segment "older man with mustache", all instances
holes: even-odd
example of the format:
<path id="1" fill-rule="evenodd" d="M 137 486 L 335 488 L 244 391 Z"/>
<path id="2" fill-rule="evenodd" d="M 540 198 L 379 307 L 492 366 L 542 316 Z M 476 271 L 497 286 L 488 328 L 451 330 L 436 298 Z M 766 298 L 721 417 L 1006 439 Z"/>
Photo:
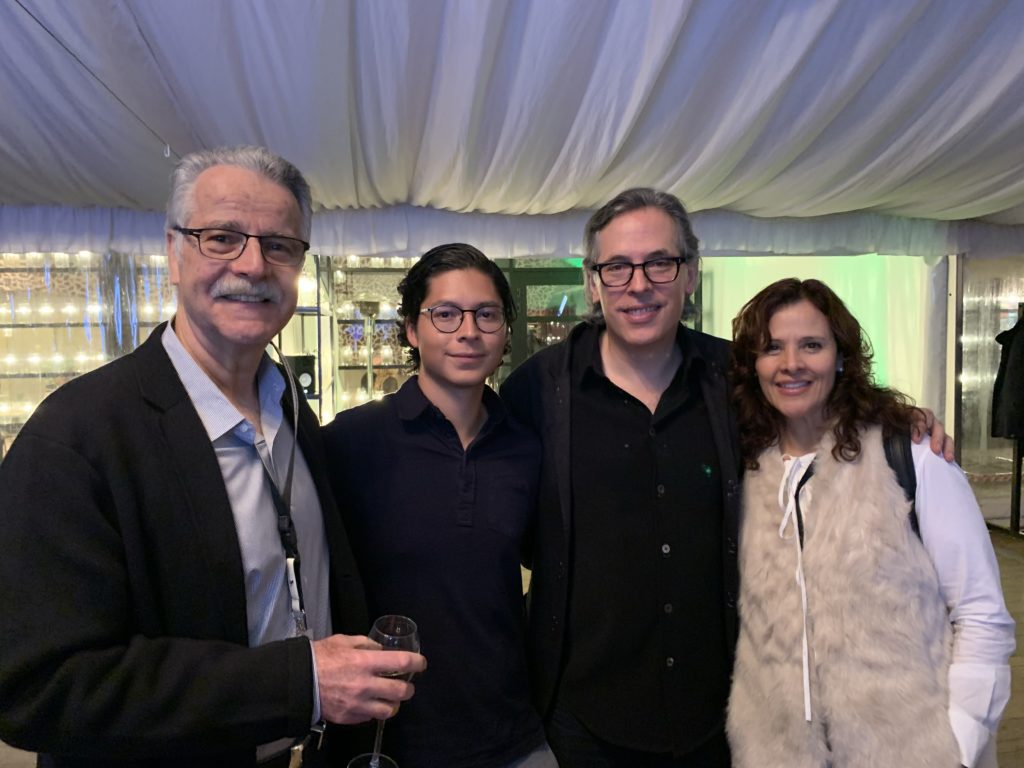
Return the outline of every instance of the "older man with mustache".
<path id="1" fill-rule="evenodd" d="M 15 746 L 41 752 L 41 765 L 216 766 L 322 764 L 322 722 L 346 724 L 389 716 L 414 690 L 408 681 L 380 676 L 420 672 L 426 665 L 420 654 L 382 651 L 361 634 L 368 626 L 362 586 L 325 474 L 315 417 L 264 350 L 293 314 L 311 221 L 310 189 L 294 165 L 260 147 L 244 147 L 189 154 L 175 170 L 166 221 L 170 278 L 178 288 L 178 309 L 171 323 L 159 326 L 136 352 L 61 387 L 43 403 L 21 432 L 0 469 L 0 495 L 7 548 L 0 569 L 0 737 Z"/>

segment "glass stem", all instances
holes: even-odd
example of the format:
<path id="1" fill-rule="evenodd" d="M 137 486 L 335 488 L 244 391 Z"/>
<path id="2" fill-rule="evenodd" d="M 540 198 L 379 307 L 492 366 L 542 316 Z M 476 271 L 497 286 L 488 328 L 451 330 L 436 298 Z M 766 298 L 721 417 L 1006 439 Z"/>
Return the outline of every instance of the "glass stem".
<path id="1" fill-rule="evenodd" d="M 372 756 L 370 762 L 370 768 L 379 768 L 380 758 L 382 743 L 382 737 L 385 721 L 383 720 L 378 720 L 375 739 Z"/>

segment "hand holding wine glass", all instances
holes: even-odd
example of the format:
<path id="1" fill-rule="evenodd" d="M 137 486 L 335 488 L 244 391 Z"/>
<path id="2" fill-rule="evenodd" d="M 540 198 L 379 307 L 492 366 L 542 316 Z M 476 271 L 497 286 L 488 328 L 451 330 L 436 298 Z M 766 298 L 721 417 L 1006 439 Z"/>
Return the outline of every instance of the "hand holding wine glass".
<path id="1" fill-rule="evenodd" d="M 397 615 L 385 615 L 376 620 L 368 635 L 369 638 L 380 645 L 382 650 L 399 650 L 420 652 L 420 644 L 417 627 L 414 621 L 406 617 Z M 385 720 L 378 720 L 373 752 L 355 757 L 348 763 L 348 768 L 398 768 L 396 763 L 390 758 L 380 753 Z M 407 680 L 411 679 L 412 673 L 403 673 L 384 674 L 384 676 L 397 677 Z"/>

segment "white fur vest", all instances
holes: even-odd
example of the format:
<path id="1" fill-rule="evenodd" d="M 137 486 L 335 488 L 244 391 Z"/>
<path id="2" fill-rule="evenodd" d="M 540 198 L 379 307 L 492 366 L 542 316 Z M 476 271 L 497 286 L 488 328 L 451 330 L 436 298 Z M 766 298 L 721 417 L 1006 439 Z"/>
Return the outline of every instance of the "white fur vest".
<path id="1" fill-rule="evenodd" d="M 822 440 L 809 484 L 813 497 L 804 509 L 803 566 L 806 588 L 812 722 L 804 717 L 801 594 L 796 578 L 797 553 L 791 526 L 781 539 L 778 491 L 784 470 L 777 446 L 761 454 L 759 470 L 746 472 L 740 547 L 740 634 L 728 715 L 728 731 L 735 768 L 952 768 L 960 765 L 959 752 L 947 715 L 951 630 L 932 561 L 908 522 L 909 505 L 885 458 L 878 427 L 862 433 L 862 454 L 853 462 L 838 462 L 831 456 L 832 436 Z"/>

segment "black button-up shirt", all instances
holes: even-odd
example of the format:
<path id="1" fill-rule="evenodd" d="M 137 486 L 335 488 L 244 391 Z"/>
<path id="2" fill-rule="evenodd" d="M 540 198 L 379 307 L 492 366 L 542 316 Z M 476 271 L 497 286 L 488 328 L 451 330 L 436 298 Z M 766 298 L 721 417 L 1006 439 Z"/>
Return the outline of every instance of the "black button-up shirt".
<path id="1" fill-rule="evenodd" d="M 371 615 L 400 613 L 416 620 L 429 669 L 415 680 L 416 694 L 386 726 L 383 750 L 400 764 L 474 768 L 505 765 L 536 747 L 543 737 L 540 721 L 530 702 L 524 648 L 524 623 L 520 559 L 522 538 L 534 512 L 540 460 L 539 442 L 532 433 L 507 417 L 503 404 L 491 390 L 484 391 L 488 418 L 478 437 L 464 450 L 453 425 L 423 396 L 415 377 L 382 401 L 343 412 L 324 429 L 335 489 L 366 588 Z"/>
<path id="2" fill-rule="evenodd" d="M 640 401 L 615 385 L 603 373 L 599 349 L 600 329 L 594 328 L 589 339 L 581 339 L 572 362 L 572 434 L 573 550 L 567 662 L 558 696 L 596 736 L 621 746 L 653 752 L 686 753 L 719 728 L 728 690 L 723 593 L 722 529 L 723 518 L 718 459 L 696 368 L 706 363 L 681 332 L 678 338 L 684 360 L 653 414 Z"/>

